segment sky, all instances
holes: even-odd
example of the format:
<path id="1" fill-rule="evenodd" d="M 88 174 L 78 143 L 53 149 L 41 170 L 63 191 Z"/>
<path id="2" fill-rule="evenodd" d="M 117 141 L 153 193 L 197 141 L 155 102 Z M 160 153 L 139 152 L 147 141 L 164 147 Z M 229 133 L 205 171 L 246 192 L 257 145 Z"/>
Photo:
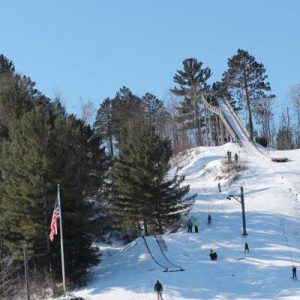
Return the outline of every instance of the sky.
<path id="1" fill-rule="evenodd" d="M 173 78 L 177 70 L 182 69 L 182 61 L 186 58 L 193 57 L 203 62 L 203 67 L 210 67 L 214 73 L 209 83 L 220 80 L 227 67 L 227 60 L 234 55 L 239 48 L 246 50 L 265 66 L 272 91 L 277 97 L 274 111 L 279 113 L 287 104 L 291 87 L 300 83 L 300 41 L 299 37 L 300 19 L 300 0 L 254 0 L 250 1 L 228 0 L 212 0 L 208 1 L 196 0 L 181 1 L 177 0 L 152 1 L 148 0 L 53 0 L 49 1 L 31 0 L 1 1 L 0 36 L 0 53 L 14 62 L 17 72 L 28 76 L 37 83 L 37 88 L 50 98 L 60 96 L 69 113 L 74 113 L 80 116 L 82 104 L 91 101 L 97 110 L 105 98 L 114 96 L 121 87 L 126 86 L 139 96 L 149 92 L 164 100 L 170 99 L 169 89 L 174 87 Z"/>

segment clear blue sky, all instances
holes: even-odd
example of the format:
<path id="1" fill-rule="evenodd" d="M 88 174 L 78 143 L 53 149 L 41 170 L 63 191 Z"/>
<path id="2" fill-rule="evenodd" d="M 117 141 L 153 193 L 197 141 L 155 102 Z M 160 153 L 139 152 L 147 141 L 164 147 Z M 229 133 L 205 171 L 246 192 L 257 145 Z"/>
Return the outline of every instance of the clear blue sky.
<path id="1" fill-rule="evenodd" d="M 47 0 L 10 0 L 1 2 L 0 33 L 0 53 L 6 56 L 14 62 L 17 72 L 30 76 L 45 95 L 52 98 L 56 95 L 61 95 L 68 112 L 80 114 L 81 101 L 92 101 L 97 109 L 105 97 L 113 97 L 118 90 L 125 85 L 138 95 L 150 92 L 163 100 L 168 97 L 168 89 L 174 86 L 172 79 L 177 69 L 181 68 L 183 59 L 190 57 L 196 58 L 212 69 L 213 73 L 212 81 L 220 80 L 227 66 L 227 59 L 235 54 L 238 48 L 246 50 L 266 67 L 273 93 L 277 95 L 276 105 L 277 111 L 286 105 L 290 88 L 300 82 L 300 0 L 253 0 L 249 1 L 233 0 L 196 0 Z"/>

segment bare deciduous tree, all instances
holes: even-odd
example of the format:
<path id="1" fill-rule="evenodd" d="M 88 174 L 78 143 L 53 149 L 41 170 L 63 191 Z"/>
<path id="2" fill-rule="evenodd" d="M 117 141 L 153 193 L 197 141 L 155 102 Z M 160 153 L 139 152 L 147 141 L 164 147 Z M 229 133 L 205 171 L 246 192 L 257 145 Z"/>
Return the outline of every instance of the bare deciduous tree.
<path id="1" fill-rule="evenodd" d="M 184 122 L 181 118 L 178 117 L 178 106 L 181 100 L 179 97 L 175 96 L 170 93 L 170 97 L 168 99 L 165 103 L 167 109 L 169 113 L 168 116 L 168 124 L 166 127 L 168 132 L 166 134 L 170 138 L 172 142 L 172 146 L 174 153 L 177 153 L 191 147 L 192 145 L 189 139 L 187 130 L 186 130 Z"/>
<path id="2" fill-rule="evenodd" d="M 296 139 L 296 144 L 297 148 L 300 148 L 300 84 L 296 85 L 291 89 L 291 98 L 293 109 L 294 114 L 293 116 L 295 121 Z"/>
<path id="3" fill-rule="evenodd" d="M 5 251 L 3 251 L 0 247 L 0 298 L 3 299 L 11 299 L 12 295 L 16 293 L 18 289 L 19 288 L 17 283 L 18 281 L 18 276 L 17 276 L 19 269 L 14 263 L 12 257 Z"/>
<path id="4" fill-rule="evenodd" d="M 255 115 L 257 124 L 259 124 L 260 134 L 267 139 L 269 145 L 271 143 L 272 137 L 271 130 L 273 117 L 272 108 L 274 97 L 268 98 L 270 97 L 261 97 L 263 98 L 258 99 L 255 108 L 253 109 L 254 115 Z"/>
<path id="5" fill-rule="evenodd" d="M 82 100 L 81 105 L 81 118 L 84 122 L 85 125 L 89 125 L 91 123 L 96 111 L 94 105 L 92 101 L 88 101 L 84 102 Z"/>

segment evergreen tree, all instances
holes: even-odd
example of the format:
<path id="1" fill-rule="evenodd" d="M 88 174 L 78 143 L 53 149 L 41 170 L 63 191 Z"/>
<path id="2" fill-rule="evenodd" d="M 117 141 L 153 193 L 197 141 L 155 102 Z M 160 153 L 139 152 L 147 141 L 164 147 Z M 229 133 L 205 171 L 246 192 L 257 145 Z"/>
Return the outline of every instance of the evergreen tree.
<path id="1" fill-rule="evenodd" d="M 98 261 L 97 257 L 91 247 L 94 229 L 90 226 L 96 220 L 92 210 L 94 202 L 89 198 L 95 194 L 95 189 L 101 185 L 101 173 L 104 171 L 103 166 L 103 154 L 99 146 L 99 141 L 93 141 L 93 133 L 88 126 L 85 126 L 83 121 L 77 119 L 73 116 L 67 116 L 66 120 L 58 118 L 56 121 L 54 134 L 57 138 L 55 142 L 57 150 L 55 156 L 58 160 L 58 165 L 60 172 L 59 181 L 61 184 L 61 192 L 64 231 L 64 241 L 66 261 L 66 271 L 69 277 L 77 280 L 86 274 L 87 269 Z M 58 240 L 55 240 L 52 251 L 55 262 L 59 262 Z M 56 270 L 60 270 L 58 263 L 57 266 Z"/>
<path id="2" fill-rule="evenodd" d="M 11 81 L 11 80 L 15 75 L 15 68 L 13 62 L 11 61 L 3 55 L 0 55 L 0 92 L 3 91 L 4 88 L 8 86 Z"/>
<path id="3" fill-rule="evenodd" d="M 105 144 L 107 144 L 108 151 L 110 156 L 114 156 L 114 131 L 113 114 L 112 101 L 110 98 L 106 98 L 100 106 L 100 107 L 97 112 L 95 121 L 94 126 L 96 134 L 101 137 L 101 138 Z"/>
<path id="4" fill-rule="evenodd" d="M 51 184 L 47 179 L 48 168 L 52 167 L 49 154 L 51 147 L 51 128 L 49 122 L 49 114 L 45 108 L 38 107 L 33 110 L 24 114 L 18 121 L 15 121 L 16 126 L 10 128 L 10 140 L 4 141 L 1 157 L 1 166 L 2 164 L 1 177 L 2 181 L 1 190 L 2 198 L 0 219 L 5 237 L 5 243 L 16 259 L 22 258 L 22 247 L 25 243 L 28 248 L 28 255 L 33 255 L 40 254 L 47 255 L 48 223 L 47 211 L 50 211 L 49 199 L 46 192 Z"/>
<path id="5" fill-rule="evenodd" d="M 147 92 L 141 99 L 133 94 L 128 88 L 124 87 L 119 90 L 113 99 L 107 98 L 102 102 L 99 109 L 98 109 L 94 126 L 96 134 L 101 137 L 110 155 L 113 156 L 115 151 L 115 147 L 119 138 L 121 130 L 129 124 L 147 124 L 155 127 L 160 136 L 164 136 L 165 132 L 166 121 L 168 114 L 164 106 L 163 102 L 153 95 Z"/>
<path id="6" fill-rule="evenodd" d="M 164 103 L 151 93 L 147 93 L 141 98 L 142 102 L 143 118 L 143 123 L 144 123 L 155 128 L 157 133 L 161 136 L 163 137 L 163 135 L 165 131 L 166 122 L 168 115 L 168 113 L 164 105 Z"/>
<path id="7" fill-rule="evenodd" d="M 123 87 L 118 91 L 113 99 L 108 98 L 104 100 L 97 112 L 96 116 L 96 120 L 94 126 L 97 135 L 103 139 L 104 144 L 108 149 L 108 153 L 113 157 L 115 150 L 115 144 L 118 142 L 122 128 L 126 126 L 130 123 L 140 123 L 143 116 L 142 104 L 141 99 L 133 94 L 129 88 Z"/>
<path id="8" fill-rule="evenodd" d="M 169 161 L 172 153 L 169 140 L 161 140 L 152 127 L 146 125 L 144 126 L 129 126 L 122 132 L 119 147 L 119 156 L 113 167 L 113 183 L 118 193 L 114 203 L 117 211 L 122 218 L 124 226 L 139 228 L 142 223 L 145 234 L 148 234 L 148 230 L 161 233 L 175 224 L 181 216 L 189 207 L 189 202 L 181 200 L 189 192 L 189 186 L 180 186 L 185 177 L 179 177 L 168 178 L 167 176 L 169 169 Z"/>
<path id="9" fill-rule="evenodd" d="M 141 99 L 132 93 L 132 91 L 126 87 L 122 87 L 117 93 L 112 102 L 113 114 L 112 120 L 113 122 L 113 130 L 117 143 L 119 140 L 122 129 L 129 124 L 140 124 L 143 113 Z"/>
<path id="10" fill-rule="evenodd" d="M 248 116 L 248 122 L 250 134 L 250 138 L 253 140 L 254 133 L 253 116 L 255 112 L 255 108 L 257 108 L 262 100 L 272 100 L 274 96 L 265 93 L 271 91 L 270 83 L 266 82 L 267 77 L 265 68 L 262 63 L 257 63 L 254 57 L 244 50 L 238 49 L 237 54 L 228 60 L 228 70 L 223 75 L 223 81 L 233 98 L 236 98 L 242 105 L 245 109 Z"/>
<path id="11" fill-rule="evenodd" d="M 91 209 L 92 202 L 84 200 L 95 192 L 95 183 L 100 184 L 100 174 L 103 169 L 103 154 L 99 148 L 99 142 L 93 138 L 93 131 L 81 121 L 72 116 L 66 116 L 59 106 L 47 104 L 43 101 L 35 101 L 34 108 L 24 114 L 9 128 L 10 139 L 3 143 L 1 158 L 1 195 L 0 230 L 4 236 L 5 244 L 16 260 L 22 257 L 22 245 L 27 244 L 28 254 L 31 260 L 41 271 L 51 265 L 55 275 L 60 277 L 61 269 L 59 239 L 55 239 L 53 243 L 49 244 L 49 226 L 56 195 L 56 184 L 60 182 L 63 215 L 64 237 L 67 276 L 77 280 L 84 275 L 89 267 L 97 261 L 94 251 L 91 249 L 92 233 L 90 226 Z"/>
<path id="12" fill-rule="evenodd" d="M 170 90 L 173 94 L 184 97 L 184 100 L 178 108 L 179 112 L 180 118 L 185 119 L 186 129 L 194 129 L 196 132 L 196 143 L 198 146 L 202 144 L 201 137 L 201 128 L 200 99 L 200 95 L 203 91 L 207 90 L 207 80 L 211 77 L 212 73 L 209 67 L 202 68 L 203 63 L 194 58 L 188 58 L 183 61 L 183 70 L 177 70 L 177 72 L 173 78 L 174 82 L 180 86 Z"/>

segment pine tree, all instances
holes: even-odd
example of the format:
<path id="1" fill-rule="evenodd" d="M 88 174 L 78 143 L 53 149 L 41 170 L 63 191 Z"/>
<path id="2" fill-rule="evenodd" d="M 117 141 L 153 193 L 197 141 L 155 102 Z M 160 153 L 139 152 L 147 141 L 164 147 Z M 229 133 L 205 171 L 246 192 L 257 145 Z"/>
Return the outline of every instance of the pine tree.
<path id="1" fill-rule="evenodd" d="M 49 158 L 49 154 L 51 147 L 51 127 L 49 123 L 49 113 L 46 108 L 39 106 L 33 110 L 24 114 L 19 120 L 15 121 L 16 126 L 10 128 L 10 140 L 4 141 L 1 157 L 1 166 L 2 164 L 1 177 L 2 181 L 1 188 L 2 199 L 1 206 L 1 213 L 0 217 L 1 229 L 4 235 L 5 244 L 16 259 L 22 259 L 22 246 L 26 243 L 29 256 L 41 255 L 41 257 L 47 261 L 48 250 L 47 246 L 48 232 L 48 212 L 50 208 L 49 188 L 51 184 L 49 181 L 47 168 L 51 168 L 51 162 Z M 51 200 L 51 207 L 53 207 L 53 200 Z"/>
<path id="2" fill-rule="evenodd" d="M 99 148 L 99 141 L 93 139 L 93 131 L 81 121 L 72 116 L 67 116 L 56 106 L 37 101 L 32 109 L 15 121 L 16 126 L 10 127 L 10 139 L 4 142 L 1 155 L 1 195 L 0 230 L 4 236 L 5 244 L 17 260 L 21 258 L 22 245 L 27 244 L 29 258 L 41 270 L 51 265 L 55 276 L 60 276 L 61 272 L 60 261 L 59 238 L 50 245 L 48 236 L 50 220 L 56 196 L 56 184 L 60 182 L 63 215 L 64 237 L 67 276 L 77 280 L 83 276 L 91 265 L 97 262 L 97 258 L 91 246 L 93 236 L 90 222 L 92 202 L 84 200 L 95 192 L 95 182 L 100 186 L 103 158 L 103 154 Z"/>
<path id="3" fill-rule="evenodd" d="M 15 68 L 13 62 L 11 61 L 3 55 L 0 55 L 0 91 L 4 91 L 2 90 L 8 86 L 11 81 L 11 80 L 15 75 Z"/>
<path id="4" fill-rule="evenodd" d="M 151 93 L 147 93 L 140 99 L 142 100 L 143 120 L 144 123 L 155 128 L 157 133 L 162 137 L 164 136 L 166 124 L 169 115 L 164 105 L 164 103 Z"/>
<path id="5" fill-rule="evenodd" d="M 114 155 L 114 145 L 113 141 L 114 139 L 113 120 L 112 101 L 110 98 L 106 98 L 100 106 L 100 107 L 97 112 L 95 121 L 94 126 L 96 134 L 100 137 L 107 146 L 110 157 Z"/>
<path id="6" fill-rule="evenodd" d="M 179 219 L 182 213 L 190 207 L 188 203 L 181 200 L 189 192 L 189 186 L 180 186 L 184 179 L 183 177 L 174 177 L 168 180 L 167 175 L 169 168 L 169 162 L 171 154 L 170 140 L 161 140 L 152 127 L 146 125 L 144 126 L 128 126 L 122 133 L 119 146 L 119 157 L 113 167 L 113 183 L 118 192 L 118 196 L 115 203 L 118 212 L 121 216 L 123 220 L 124 226 L 139 228 L 142 223 L 145 234 L 148 234 L 148 230 L 161 233 L 175 224 Z"/>
<path id="7" fill-rule="evenodd" d="M 201 136 L 201 124 L 200 101 L 200 95 L 203 91 L 207 90 L 207 80 L 211 77 L 212 73 L 209 67 L 202 68 L 203 63 L 194 58 L 188 58 L 183 61 L 183 70 L 177 70 L 177 72 L 173 78 L 174 82 L 180 86 L 170 90 L 173 94 L 184 97 L 184 101 L 180 104 L 182 105 L 178 108 L 181 119 L 185 119 L 186 129 L 194 129 L 196 132 L 196 145 L 202 145 Z"/>
<path id="8" fill-rule="evenodd" d="M 140 124 L 143 113 L 141 99 L 132 93 L 132 91 L 126 87 L 122 87 L 117 93 L 112 102 L 113 114 L 113 128 L 116 141 L 118 142 L 119 140 L 122 129 L 129 124 Z"/>
<path id="9" fill-rule="evenodd" d="M 115 144 L 117 144 L 120 137 L 120 133 L 123 127 L 130 123 L 140 123 L 143 116 L 143 112 L 141 99 L 132 93 L 131 90 L 126 87 L 123 87 L 118 91 L 113 99 L 108 98 L 104 100 L 97 112 L 96 116 L 96 120 L 94 126 L 97 135 L 103 139 L 104 144 L 108 149 L 108 153 L 113 157 L 115 150 Z"/>
<path id="10" fill-rule="evenodd" d="M 61 193 L 64 229 L 64 241 L 66 261 L 66 271 L 69 277 L 76 281 L 81 278 L 84 278 L 88 268 L 97 262 L 98 260 L 91 246 L 95 230 L 91 227 L 96 219 L 92 210 L 94 207 L 93 197 L 96 193 L 95 189 L 101 186 L 102 174 L 104 171 L 104 153 L 99 147 L 100 141 L 94 138 L 94 133 L 89 127 L 84 125 L 84 122 L 71 115 L 64 118 L 57 118 L 55 122 L 54 135 L 56 138 L 54 142 L 55 155 L 57 165 L 55 171 L 57 179 L 61 186 Z M 59 243 L 56 239 L 51 247 L 57 273 L 60 274 L 59 251 Z"/>
<path id="11" fill-rule="evenodd" d="M 259 105 L 262 100 L 266 100 L 271 101 L 274 97 L 274 95 L 265 94 L 271 91 L 270 84 L 265 80 L 267 79 L 266 70 L 263 64 L 257 63 L 254 57 L 244 50 L 238 49 L 237 54 L 228 60 L 228 70 L 223 75 L 223 81 L 233 98 L 236 98 L 242 105 L 248 116 L 248 122 L 251 140 L 253 140 L 254 132 L 254 126 L 253 121 L 255 110 Z"/>

